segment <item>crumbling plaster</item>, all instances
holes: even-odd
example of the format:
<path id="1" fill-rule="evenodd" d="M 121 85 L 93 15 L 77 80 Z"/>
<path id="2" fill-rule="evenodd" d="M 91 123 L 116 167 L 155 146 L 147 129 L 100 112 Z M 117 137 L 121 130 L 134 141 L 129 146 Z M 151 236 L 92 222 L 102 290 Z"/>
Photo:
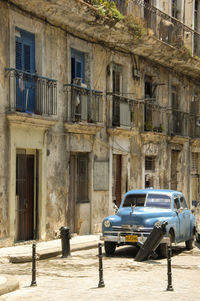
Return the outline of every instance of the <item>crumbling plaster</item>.
<path id="1" fill-rule="evenodd" d="M 33 129 L 33 136 L 29 137 L 31 127 L 14 125 L 11 131 L 11 174 L 10 195 L 14 203 L 15 179 L 14 181 L 16 147 L 22 147 L 30 149 L 39 149 L 42 167 L 40 177 L 44 177 L 40 194 L 40 205 L 43 201 L 40 215 L 43 219 L 40 238 L 54 238 L 55 230 L 67 223 L 67 209 L 70 198 L 68 194 L 69 188 L 69 159 L 70 153 L 85 152 L 89 153 L 91 171 L 89 187 L 90 203 L 79 207 L 78 215 L 85 220 L 87 216 L 86 212 L 90 210 L 91 224 L 84 224 L 79 233 L 83 234 L 89 228 L 91 232 L 101 232 L 101 220 L 108 212 L 112 212 L 112 199 L 110 194 L 112 181 L 112 154 L 119 154 L 123 155 L 123 175 L 128 174 L 128 189 L 144 187 L 144 178 L 145 172 L 144 167 L 145 155 L 157 155 L 156 171 L 154 175 L 156 179 L 156 188 L 170 188 L 170 154 L 172 149 L 178 147 L 182 152 L 179 163 L 180 167 L 178 177 L 179 187 L 188 196 L 190 189 L 186 183 L 188 179 L 189 168 L 187 164 L 188 160 L 188 139 L 168 138 L 165 133 L 139 134 L 137 129 L 130 130 L 106 131 L 108 111 L 106 92 L 112 92 L 112 78 L 106 74 L 107 66 L 112 67 L 113 62 L 119 64 L 123 67 L 123 92 L 127 93 L 127 97 L 134 98 L 142 102 L 144 98 L 144 74 L 153 76 L 153 81 L 163 85 L 159 85 L 156 92 L 156 96 L 159 104 L 165 106 L 171 106 L 171 84 L 179 85 L 183 83 L 186 89 L 181 88 L 181 100 L 186 98 L 189 103 L 189 91 L 195 85 L 184 76 L 174 72 L 170 69 L 177 58 L 170 62 L 164 62 L 177 52 L 168 46 L 160 44 L 153 39 L 147 40 L 142 48 L 135 41 L 130 47 L 130 52 L 134 49 L 136 54 L 121 51 L 125 44 L 114 49 L 110 49 L 101 43 L 97 44 L 103 37 L 103 32 L 102 28 L 91 34 L 91 28 L 89 41 L 84 40 L 82 36 L 78 38 L 78 30 L 83 31 L 83 23 L 77 29 L 76 36 L 71 34 L 67 27 L 63 28 L 55 27 L 44 21 L 23 13 L 11 6 L 9 13 L 10 27 L 10 43 L 6 43 L 9 33 L 0 29 L 1 40 L 5 42 L 0 44 L 0 93 L 5 107 L 7 99 L 6 88 L 6 82 L 3 70 L 7 65 L 10 58 L 10 66 L 15 66 L 14 43 L 14 28 L 19 25 L 24 29 L 35 33 L 36 39 L 36 66 L 38 74 L 57 79 L 58 83 L 57 97 L 58 101 L 58 123 L 52 125 L 51 129 Z M 87 125 L 81 133 L 81 125 L 76 128 L 71 125 L 70 129 L 66 126 L 67 106 L 67 95 L 62 85 L 71 82 L 71 71 L 70 52 L 71 47 L 86 53 L 86 82 L 88 86 L 94 89 L 103 91 L 103 125 L 92 132 Z M 5 118 L 1 118 L 0 137 L 3 142 L 0 147 L 0 152 L 5 160 L 0 162 L 2 168 L 0 196 L 2 207 L 0 207 L 1 227 L 2 231 L 0 235 L 3 239 L 8 236 L 8 209 L 7 205 L 8 157 L 8 125 Z M 102 161 L 107 162 L 109 169 L 109 190 L 93 191 L 93 165 L 95 161 Z M 56 6 L 63 1 L 50 1 L 54 7 L 49 7 L 47 1 L 28 2 L 20 0 L 18 1 L 10 1 L 22 5 L 27 5 L 26 9 L 36 11 L 36 5 L 43 2 L 46 6 L 41 6 L 41 13 L 47 14 L 48 18 L 58 17 Z M 124 36 L 118 28 L 114 29 L 108 29 L 108 35 L 104 37 L 109 47 L 115 44 L 117 38 L 119 43 Z M 138 109 L 136 118 L 139 123 L 140 131 L 143 127 L 143 106 Z M 132 78 L 132 68 L 136 63 L 140 73 L 140 78 Z M 153 48 L 154 42 L 158 50 L 158 56 L 151 61 Z M 0 2 L 0 9 L 4 8 L 6 19 L 8 20 L 7 8 L 6 4 Z M 79 4 L 74 10 L 76 22 L 80 21 L 78 14 Z M 186 109 L 189 113 L 189 105 L 182 101 L 180 109 Z M 5 28 L 6 21 L 1 19 L 0 28 Z M 7 56 L 8 50 L 4 44 L 9 44 L 11 56 Z M 114 33 L 112 43 L 108 42 L 111 33 Z M 14 224 L 11 224 L 11 233 L 14 237 Z M 163 59 L 163 50 L 168 51 L 168 55 Z M 80 13 L 87 16 L 87 8 Z M 69 3 L 65 0 L 65 8 L 69 8 Z M 162 62 L 167 68 L 155 62 Z M 10 217 L 15 219 L 13 210 Z M 125 34 L 125 38 L 130 39 L 130 35 Z M 195 61 L 186 55 L 188 60 Z M 126 188 L 122 186 L 122 190 L 124 193 Z M 57 18 L 56 26 L 60 25 Z M 64 10 L 62 14 L 62 21 L 64 18 Z M 140 55 L 150 57 L 146 59 Z M 47 4 L 48 10 L 44 12 Z M 147 150 L 150 145 L 151 151 Z M 147 50 L 143 49 L 147 46 Z"/>

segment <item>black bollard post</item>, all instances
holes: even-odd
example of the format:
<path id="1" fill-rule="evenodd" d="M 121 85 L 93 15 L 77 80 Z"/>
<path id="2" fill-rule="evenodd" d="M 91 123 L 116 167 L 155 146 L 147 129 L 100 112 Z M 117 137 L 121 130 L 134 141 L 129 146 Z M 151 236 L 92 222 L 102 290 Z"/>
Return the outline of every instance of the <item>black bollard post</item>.
<path id="1" fill-rule="evenodd" d="M 31 286 L 37 286 L 36 279 L 36 245 L 37 244 L 33 243 L 32 248 L 32 279 Z"/>
<path id="2" fill-rule="evenodd" d="M 172 278 L 171 263 L 171 247 L 172 246 L 168 245 L 168 255 L 167 259 L 168 273 L 167 272 L 168 276 L 168 282 L 167 291 L 173 291 L 172 282 Z"/>
<path id="3" fill-rule="evenodd" d="M 98 244 L 99 258 L 99 282 L 98 286 L 99 288 L 101 287 L 105 287 L 105 285 L 103 279 L 103 271 L 102 256 L 103 258 L 102 253 L 102 244 L 100 243 Z"/>
<path id="4" fill-rule="evenodd" d="M 71 256 L 70 247 L 70 238 L 71 240 L 70 228 L 66 226 L 67 227 L 61 227 L 60 230 L 60 234 L 62 249 L 62 258 L 67 258 L 65 257 Z"/>

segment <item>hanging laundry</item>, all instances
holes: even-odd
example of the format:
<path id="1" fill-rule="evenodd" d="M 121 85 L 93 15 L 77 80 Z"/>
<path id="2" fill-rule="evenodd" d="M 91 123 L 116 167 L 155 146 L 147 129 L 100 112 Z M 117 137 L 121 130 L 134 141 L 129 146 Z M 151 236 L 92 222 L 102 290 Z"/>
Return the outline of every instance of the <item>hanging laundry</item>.
<path id="1" fill-rule="evenodd" d="M 22 93 L 24 90 L 24 86 L 23 77 L 23 73 L 19 73 L 19 88 L 21 91 Z"/>

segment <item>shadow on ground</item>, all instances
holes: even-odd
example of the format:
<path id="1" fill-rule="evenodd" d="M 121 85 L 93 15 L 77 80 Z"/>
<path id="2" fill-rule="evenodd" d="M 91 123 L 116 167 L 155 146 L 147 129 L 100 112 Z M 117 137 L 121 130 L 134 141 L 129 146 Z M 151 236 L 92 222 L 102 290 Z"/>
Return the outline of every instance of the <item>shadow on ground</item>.
<path id="1" fill-rule="evenodd" d="M 125 247 L 120 247 L 116 249 L 115 253 L 113 255 L 108 257 L 108 258 L 112 257 L 119 258 L 123 257 L 126 258 L 132 258 L 134 259 L 139 250 L 139 247 L 131 246 L 123 246 Z M 173 246 L 172 249 L 172 258 L 173 256 L 177 256 L 180 254 L 184 253 L 185 251 L 190 252 L 192 252 L 192 250 L 190 251 L 187 250 L 185 246 L 180 246 L 181 245 L 177 246 Z M 164 258 L 160 256 L 158 252 L 158 255 L 156 258 L 151 258 L 149 259 L 158 260 L 162 259 Z M 198 247 L 200 250 L 200 243 L 196 243 L 195 241 L 194 245 Z M 106 259 L 106 256 L 104 252 L 103 255 Z"/>

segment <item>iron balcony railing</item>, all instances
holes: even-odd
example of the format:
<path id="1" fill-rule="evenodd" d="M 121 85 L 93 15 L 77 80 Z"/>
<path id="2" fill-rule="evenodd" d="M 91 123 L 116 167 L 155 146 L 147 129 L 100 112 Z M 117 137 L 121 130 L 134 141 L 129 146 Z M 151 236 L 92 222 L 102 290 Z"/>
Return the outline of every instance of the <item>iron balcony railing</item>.
<path id="1" fill-rule="evenodd" d="M 189 136 L 192 138 L 200 138 L 200 115 L 198 115 L 190 114 L 189 121 Z"/>
<path id="2" fill-rule="evenodd" d="M 183 136 L 189 136 L 189 117 L 190 117 L 189 113 L 175 109 L 172 109 L 170 113 L 169 124 L 169 128 L 170 134 L 178 135 Z"/>
<path id="3" fill-rule="evenodd" d="M 67 100 L 67 121 L 70 122 L 77 122 L 98 123 L 102 123 L 103 121 L 103 92 L 87 88 L 74 84 L 65 84 L 64 87 L 67 92 L 68 95 Z"/>
<path id="4" fill-rule="evenodd" d="M 146 23 L 147 28 L 151 29 L 153 34 L 159 39 L 171 45 L 176 47 L 180 47 L 184 46 L 189 49 L 191 49 L 191 53 L 194 55 L 200 56 L 200 35 L 197 31 L 192 29 L 191 27 L 187 26 L 179 20 L 165 13 L 153 6 L 149 4 L 143 0 L 131 0 L 142 9 L 141 12 L 141 17 L 143 17 Z"/>
<path id="5" fill-rule="evenodd" d="M 14 68 L 6 68 L 5 70 L 6 74 L 9 78 L 9 111 L 13 112 L 14 111 L 24 112 L 29 113 L 41 115 L 47 115 L 49 116 L 57 114 L 57 82 L 56 80 L 41 76 L 35 73 L 34 74 L 27 72 L 22 71 Z"/>
<path id="6" fill-rule="evenodd" d="M 155 99 L 145 99 L 144 102 L 144 131 L 159 132 L 166 132 L 166 108 L 158 104 Z"/>
<path id="7" fill-rule="evenodd" d="M 140 109 L 140 103 L 136 100 L 125 97 L 125 96 L 112 93 L 107 93 L 107 99 L 109 106 L 109 113 L 108 120 L 109 126 L 114 127 L 126 127 L 130 128 L 135 127 L 138 123 L 138 119 L 139 115 L 138 113 Z"/>

